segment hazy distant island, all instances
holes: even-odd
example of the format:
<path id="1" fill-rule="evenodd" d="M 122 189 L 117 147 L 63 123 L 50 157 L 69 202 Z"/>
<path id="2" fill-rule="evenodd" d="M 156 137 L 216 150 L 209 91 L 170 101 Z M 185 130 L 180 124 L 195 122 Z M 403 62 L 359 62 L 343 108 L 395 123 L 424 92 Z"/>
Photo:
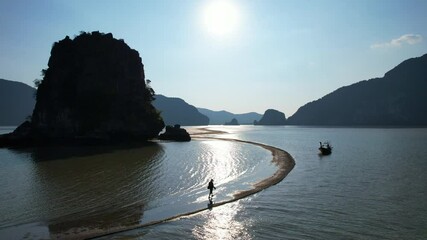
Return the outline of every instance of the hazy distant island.
<path id="1" fill-rule="evenodd" d="M 200 113 L 204 114 L 205 115 L 210 119 L 209 124 L 214 125 L 221 125 L 229 121 L 234 118 L 238 121 L 239 124 L 246 125 L 252 125 L 254 121 L 259 120 L 261 119 L 262 115 L 258 113 L 254 112 L 245 113 L 239 114 L 232 113 L 227 111 L 215 111 L 208 109 L 199 107 L 198 109 Z"/>
<path id="2" fill-rule="evenodd" d="M 13 133 L 0 136 L 0 146 L 11 145 L 30 145 L 54 142 L 72 142 L 91 141 L 145 140 L 157 137 L 159 133 L 165 126 L 160 114 L 151 104 L 155 92 L 145 81 L 144 69 L 138 52 L 132 49 L 122 40 L 115 39 L 111 33 L 105 34 L 98 32 L 87 33 L 83 32 L 73 39 L 66 37 L 53 45 L 47 68 L 42 71 L 43 79 L 35 82 L 38 86 L 37 91 L 36 104 L 30 120 L 20 125 Z"/>
<path id="3" fill-rule="evenodd" d="M 254 125 L 285 125 L 286 123 L 286 118 L 284 113 L 277 110 L 271 109 L 267 109 L 261 119 L 258 121 L 254 121 Z"/>
<path id="4" fill-rule="evenodd" d="M 15 126 L 23 122 L 26 118 L 30 116 L 34 108 L 35 102 L 35 95 L 36 89 L 25 84 L 20 82 L 11 81 L 3 79 L 0 79 L 0 126 Z"/>
<path id="5" fill-rule="evenodd" d="M 167 97 L 163 95 L 155 95 L 155 99 L 152 104 L 161 112 L 161 115 L 166 125 L 173 125 L 178 124 L 184 126 L 190 126 L 209 125 L 209 118 L 198 111 L 197 108 L 189 104 L 182 99 L 178 98 Z"/>
<path id="6" fill-rule="evenodd" d="M 237 119 L 235 118 L 234 117 L 231 121 L 223 123 L 225 124 L 223 125 L 239 125 L 239 123 Z"/>

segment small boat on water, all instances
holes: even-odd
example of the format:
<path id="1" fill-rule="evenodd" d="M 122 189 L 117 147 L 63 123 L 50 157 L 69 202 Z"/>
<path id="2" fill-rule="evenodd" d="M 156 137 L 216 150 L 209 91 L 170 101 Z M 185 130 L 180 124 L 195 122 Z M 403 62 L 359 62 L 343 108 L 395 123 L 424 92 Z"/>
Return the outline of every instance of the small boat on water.
<path id="1" fill-rule="evenodd" d="M 332 152 L 332 146 L 328 143 L 330 142 L 326 142 L 324 143 L 320 142 L 320 146 L 319 149 L 322 155 L 330 155 Z"/>

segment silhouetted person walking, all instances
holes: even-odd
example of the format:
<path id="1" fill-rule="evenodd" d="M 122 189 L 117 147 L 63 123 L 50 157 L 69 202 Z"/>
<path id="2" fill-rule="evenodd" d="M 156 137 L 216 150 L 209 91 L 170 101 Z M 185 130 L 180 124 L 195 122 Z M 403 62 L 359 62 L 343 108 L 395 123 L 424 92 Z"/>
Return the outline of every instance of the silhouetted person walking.
<path id="1" fill-rule="evenodd" d="M 216 189 L 216 186 L 215 188 L 213 181 L 215 180 L 211 179 L 209 183 L 207 188 L 209 189 L 209 193 L 208 197 L 210 200 L 212 194 L 213 197 L 213 189 Z"/>

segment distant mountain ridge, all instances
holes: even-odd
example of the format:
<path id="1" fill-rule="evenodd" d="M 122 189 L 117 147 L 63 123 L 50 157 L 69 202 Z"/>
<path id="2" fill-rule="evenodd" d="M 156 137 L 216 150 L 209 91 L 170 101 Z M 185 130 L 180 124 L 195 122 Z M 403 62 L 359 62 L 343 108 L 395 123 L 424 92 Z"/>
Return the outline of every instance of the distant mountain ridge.
<path id="1" fill-rule="evenodd" d="M 240 124 L 247 125 L 249 124 L 253 124 L 255 120 L 256 121 L 260 120 L 262 116 L 262 115 L 255 112 L 252 112 L 240 114 L 235 114 L 227 111 L 221 110 L 223 111 L 215 111 L 204 108 L 199 107 L 198 110 L 203 114 L 209 117 L 211 126 L 212 125 L 222 125 L 227 122 L 230 122 L 234 117 L 238 122 Z"/>
<path id="2" fill-rule="evenodd" d="M 23 122 L 29 116 L 31 116 L 35 103 L 35 98 L 34 96 L 36 89 L 25 84 L 20 82 L 13 81 L 2 79 L 0 79 L 0 126 L 17 126 Z"/>
<path id="3" fill-rule="evenodd" d="M 164 121 L 166 125 L 173 125 L 178 124 L 184 126 L 188 126 L 209 125 L 209 118 L 198 111 L 197 108 L 189 104 L 182 99 L 181 98 L 167 97 L 163 95 L 155 95 L 155 99 L 152 104 L 160 111 Z"/>
<path id="4" fill-rule="evenodd" d="M 384 77 L 365 80 L 336 90 L 315 101 L 306 104 L 299 108 L 297 112 L 286 120 L 286 125 L 318 125 L 331 126 L 335 125 L 348 126 L 427 126 L 427 95 L 425 91 L 427 87 L 427 54 L 417 58 L 408 59 L 386 73 Z M 260 121 L 263 115 L 256 113 L 235 114 L 225 111 L 213 111 L 208 109 L 195 107 L 178 98 L 169 98 L 162 95 L 156 95 L 156 100 L 152 103 L 158 110 L 162 111 L 162 116 L 167 125 L 222 125 L 234 118 L 241 124 L 252 124 L 256 121 Z M 35 104 L 34 94 L 36 89 L 22 83 L 0 79 L 0 126 L 12 125 L 16 126 L 23 122 L 27 116 L 31 115 Z"/>
<path id="5" fill-rule="evenodd" d="M 376 78 L 359 82 L 351 85 L 340 88 L 333 92 L 315 101 L 306 104 L 298 109 L 294 115 L 288 118 L 288 124 L 295 125 L 344 125 L 367 126 L 427 126 L 427 53 L 423 56 L 406 60 L 388 72 L 381 78 Z"/>

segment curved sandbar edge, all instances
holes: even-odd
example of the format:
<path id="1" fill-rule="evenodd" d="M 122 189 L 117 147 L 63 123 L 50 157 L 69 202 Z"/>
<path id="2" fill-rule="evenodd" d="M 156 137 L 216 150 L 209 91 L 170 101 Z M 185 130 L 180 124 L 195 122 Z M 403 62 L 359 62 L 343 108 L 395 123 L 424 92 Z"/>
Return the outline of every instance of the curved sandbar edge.
<path id="1" fill-rule="evenodd" d="M 220 134 L 225 132 L 217 131 L 211 131 L 207 129 L 203 128 L 206 132 L 197 134 L 198 136 L 192 135 L 193 138 L 205 139 L 209 139 L 238 142 L 250 144 L 258 146 L 270 151 L 273 157 L 271 162 L 275 163 L 278 168 L 276 172 L 271 176 L 258 182 L 253 185 L 254 188 L 247 190 L 238 192 L 234 194 L 233 199 L 217 203 L 212 206 L 217 206 L 221 205 L 238 200 L 256 193 L 267 188 L 276 184 L 283 180 L 289 173 L 295 165 L 295 161 L 291 155 L 287 152 L 279 148 L 264 144 L 260 143 L 242 140 L 226 138 L 210 137 L 205 136 L 201 137 L 199 135 L 210 134 Z"/>
<path id="2" fill-rule="evenodd" d="M 252 189 L 238 192 L 234 194 L 232 199 L 227 200 L 212 204 L 212 207 L 216 207 L 239 200 L 259 192 L 282 181 L 295 166 L 295 161 L 291 155 L 282 149 L 260 143 L 236 139 L 226 138 L 221 138 L 204 135 L 217 134 L 222 134 L 227 132 L 205 129 L 207 128 L 200 128 L 196 130 L 200 130 L 205 131 L 192 134 L 190 133 L 191 137 L 195 139 L 206 139 L 239 142 L 258 146 L 270 151 L 273 157 L 271 162 L 275 163 L 278 168 L 276 172 L 273 175 L 254 184 Z M 164 219 L 147 223 L 124 227 L 119 227 L 108 229 L 101 234 L 100 232 L 95 236 L 86 236 L 85 239 L 91 239 L 106 236 L 136 229 L 138 228 L 150 226 L 169 221 L 196 214 L 209 209 L 208 207 L 177 215 Z"/>

